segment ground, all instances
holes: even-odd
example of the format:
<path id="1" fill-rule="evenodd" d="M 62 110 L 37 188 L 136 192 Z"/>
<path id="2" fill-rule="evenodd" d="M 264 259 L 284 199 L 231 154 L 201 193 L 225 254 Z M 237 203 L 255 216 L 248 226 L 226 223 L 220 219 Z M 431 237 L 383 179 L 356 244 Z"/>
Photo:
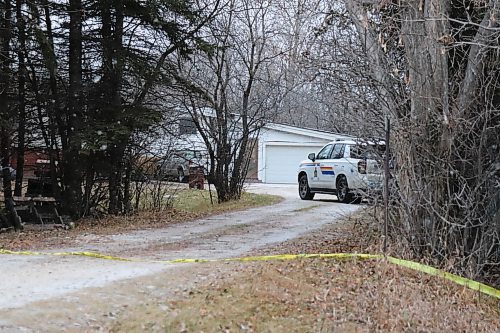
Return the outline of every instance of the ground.
<path id="1" fill-rule="evenodd" d="M 368 247 L 351 232 L 351 238 L 346 240 L 345 229 L 353 225 L 351 215 L 363 209 L 363 205 L 347 205 L 336 203 L 333 196 L 319 196 L 313 201 L 302 201 L 297 198 L 296 186 L 274 186 L 254 185 L 248 190 L 282 195 L 285 199 L 277 205 L 218 215 L 163 227 L 112 234 L 85 233 L 70 239 L 51 251 L 90 251 L 143 260 L 139 262 L 125 262 L 83 257 L 1 255 L 0 288 L 0 332 L 95 332 L 99 331 L 132 332 L 154 331 L 167 332 L 228 332 L 249 331 L 253 332 L 402 331 L 477 331 L 494 332 L 500 326 L 498 302 L 435 278 L 431 278 L 378 262 L 339 262 L 331 260 L 302 260 L 286 262 L 256 262 L 176 264 L 155 263 L 150 260 L 189 258 L 221 259 L 248 255 L 312 251 L 331 252 L 363 251 Z"/>

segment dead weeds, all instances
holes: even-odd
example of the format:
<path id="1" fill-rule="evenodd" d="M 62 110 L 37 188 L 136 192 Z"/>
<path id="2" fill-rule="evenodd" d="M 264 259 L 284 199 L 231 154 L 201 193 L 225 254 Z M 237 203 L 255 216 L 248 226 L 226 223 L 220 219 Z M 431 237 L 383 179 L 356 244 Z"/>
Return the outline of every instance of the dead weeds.
<path id="1" fill-rule="evenodd" d="M 186 291 L 183 297 L 175 300 L 164 300 L 168 306 L 161 309 L 154 305 L 134 308 L 117 320 L 111 332 L 138 332 L 143 330 L 145 321 L 162 332 L 466 332 L 495 332 L 500 326 L 500 314 L 497 301 L 440 279 L 378 261 L 340 261 L 324 259 L 226 264 L 226 268 L 239 272 L 228 277 L 223 276 L 199 288 Z"/>
<path id="2" fill-rule="evenodd" d="M 160 327 L 163 332 L 401 332 L 499 332 L 500 322 L 500 301 L 457 285 L 449 281 L 380 261 L 372 261 L 320 259 L 305 259 L 292 261 L 275 261 L 225 264 L 231 275 L 221 276 L 175 300 L 163 300 L 168 303 L 168 310 L 151 307 L 130 310 L 133 315 L 120 318 L 112 329 L 113 332 L 138 332 L 144 329 L 144 321 L 154 325 L 148 327 Z M 376 233 L 364 220 L 366 215 L 359 213 L 342 222 L 297 239 L 252 253 L 256 254 L 359 252 L 376 252 L 378 245 Z"/>

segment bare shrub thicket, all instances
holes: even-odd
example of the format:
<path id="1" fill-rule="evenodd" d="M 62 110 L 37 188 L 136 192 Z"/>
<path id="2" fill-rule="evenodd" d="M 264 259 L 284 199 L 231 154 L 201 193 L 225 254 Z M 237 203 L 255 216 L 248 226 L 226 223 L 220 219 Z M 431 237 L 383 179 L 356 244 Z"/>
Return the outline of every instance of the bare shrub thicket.
<path id="1" fill-rule="evenodd" d="M 324 71 L 322 78 L 341 93 L 335 96 L 339 103 L 344 103 L 348 112 L 355 108 L 362 110 L 354 119 L 365 119 L 359 129 L 369 134 L 383 131 L 382 121 L 385 114 L 392 119 L 393 129 L 392 141 L 395 164 L 390 215 L 390 236 L 394 250 L 418 258 L 426 258 L 437 265 L 445 265 L 453 271 L 476 278 L 488 278 L 494 283 L 499 284 L 500 246 L 500 28 L 498 21 L 500 10 L 500 1 L 371 1 L 352 0 L 332 6 L 317 34 L 323 39 L 331 35 L 329 52 L 334 67 Z"/>

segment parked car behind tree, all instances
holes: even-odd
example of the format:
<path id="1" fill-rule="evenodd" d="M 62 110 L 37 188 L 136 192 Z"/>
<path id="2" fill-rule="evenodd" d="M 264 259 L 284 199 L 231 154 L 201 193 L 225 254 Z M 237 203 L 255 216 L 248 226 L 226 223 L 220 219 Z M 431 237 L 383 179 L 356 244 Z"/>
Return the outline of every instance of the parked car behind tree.
<path id="1" fill-rule="evenodd" d="M 184 149 L 180 150 L 176 150 L 172 151 L 167 158 L 162 161 L 159 166 L 160 172 L 160 177 L 163 179 L 175 179 L 181 182 L 187 182 L 189 175 L 189 168 L 194 166 L 203 167 L 206 171 L 207 160 L 202 151 L 199 150 Z"/>

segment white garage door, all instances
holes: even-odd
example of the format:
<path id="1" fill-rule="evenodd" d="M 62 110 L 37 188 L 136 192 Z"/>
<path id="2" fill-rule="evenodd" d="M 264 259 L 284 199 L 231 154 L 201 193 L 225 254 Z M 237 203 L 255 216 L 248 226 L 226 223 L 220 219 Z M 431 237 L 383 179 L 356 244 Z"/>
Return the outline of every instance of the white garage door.
<path id="1" fill-rule="evenodd" d="M 266 148 L 265 179 L 265 183 L 297 183 L 297 170 L 301 161 L 307 159 L 307 155 L 312 152 L 318 152 L 322 146 L 268 146 Z"/>

